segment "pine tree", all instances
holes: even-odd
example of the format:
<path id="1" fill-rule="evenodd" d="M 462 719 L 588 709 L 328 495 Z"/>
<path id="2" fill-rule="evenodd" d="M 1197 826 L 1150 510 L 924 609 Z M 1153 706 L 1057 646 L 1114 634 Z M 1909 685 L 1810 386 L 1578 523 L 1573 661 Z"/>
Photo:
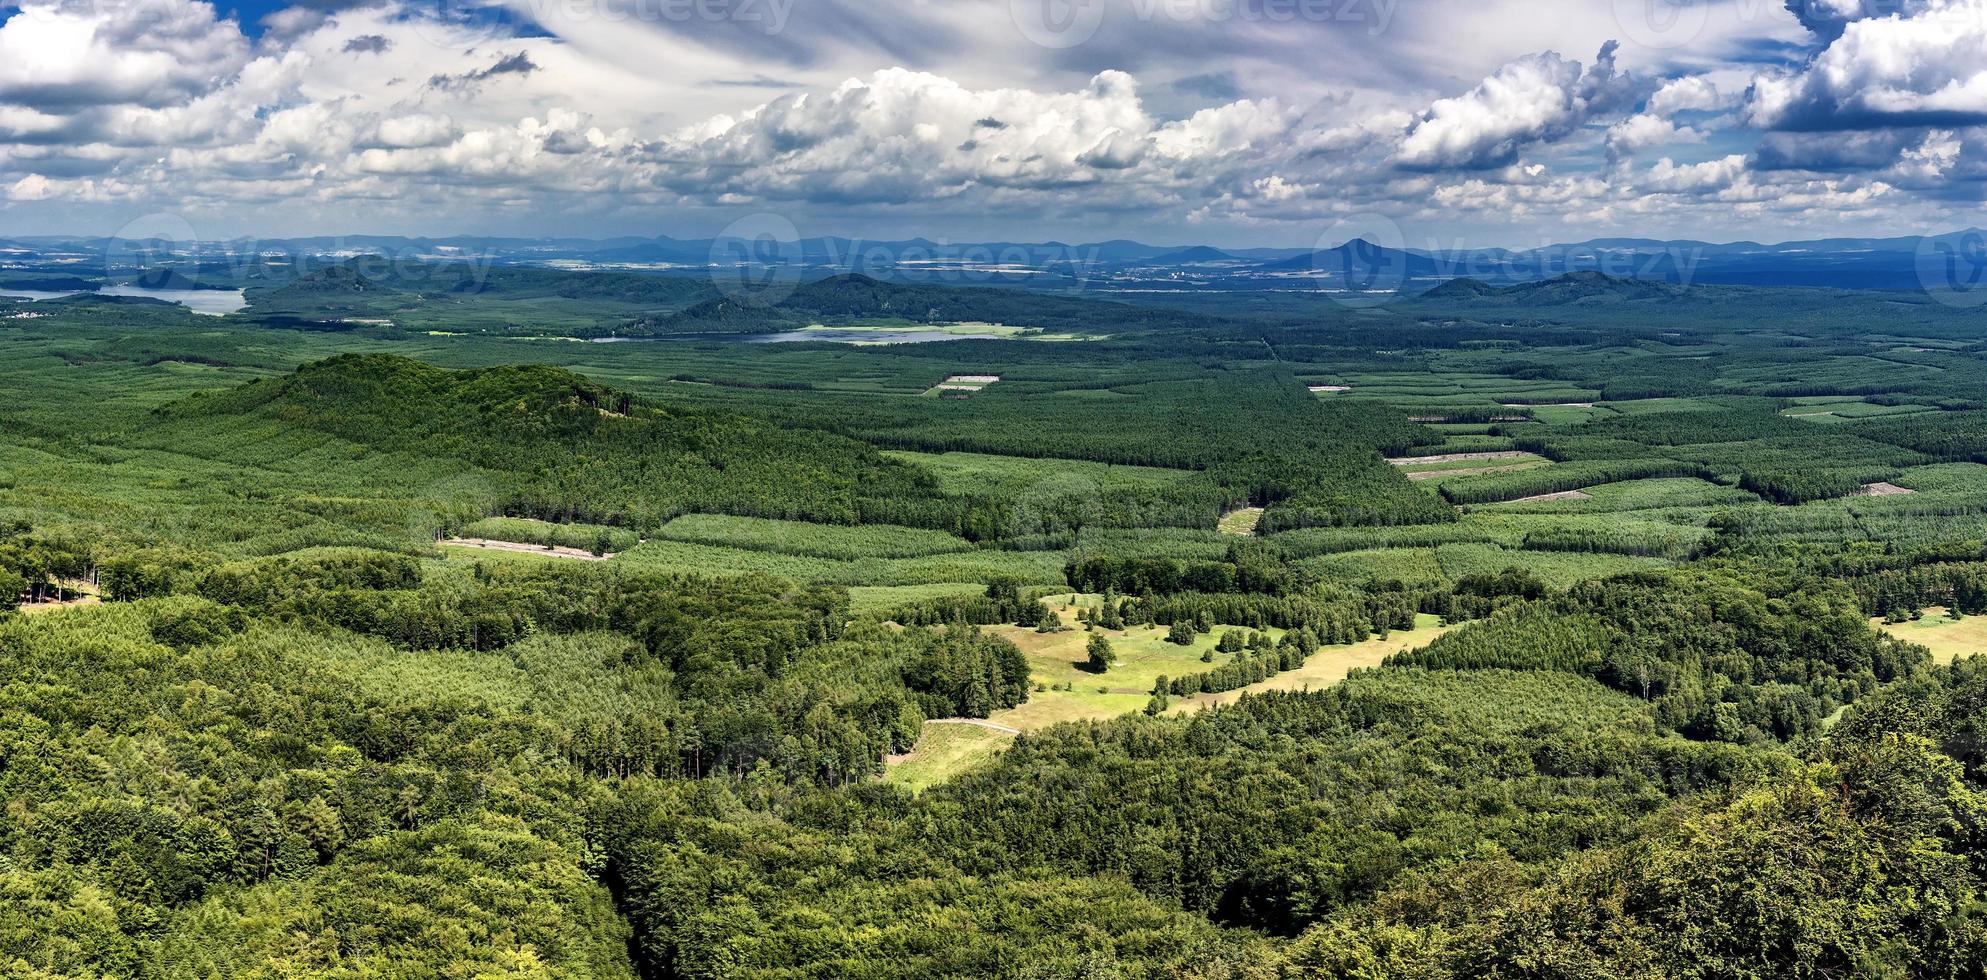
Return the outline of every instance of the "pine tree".
<path id="1" fill-rule="evenodd" d="M 1038 633 L 1053 633 L 1062 631 L 1065 627 L 1059 615 L 1047 604 L 1043 604 L 1035 628 Z"/>
<path id="2" fill-rule="evenodd" d="M 1088 661 L 1087 666 L 1093 673 L 1102 673 L 1108 670 L 1114 661 L 1114 654 L 1109 640 L 1102 636 L 1093 634 L 1090 638 L 1087 645 Z"/>

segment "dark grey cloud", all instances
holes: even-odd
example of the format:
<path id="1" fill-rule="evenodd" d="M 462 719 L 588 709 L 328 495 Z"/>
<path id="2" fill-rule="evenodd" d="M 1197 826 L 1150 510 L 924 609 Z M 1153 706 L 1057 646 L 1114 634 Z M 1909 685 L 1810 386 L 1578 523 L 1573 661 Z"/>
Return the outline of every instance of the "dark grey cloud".
<path id="1" fill-rule="evenodd" d="M 1232 101 L 1243 97 L 1243 92 L 1233 71 L 1223 71 L 1196 75 L 1181 79 L 1173 83 L 1174 91 L 1184 96 L 1217 101 Z"/>
<path id="2" fill-rule="evenodd" d="M 1856 172 L 1882 169 L 1895 163 L 1906 148 L 1917 144 L 1923 137 L 1923 131 L 1876 131 L 1860 133 L 1821 134 L 1769 133 L 1761 141 L 1749 162 L 1752 169 L 1763 171 L 1802 170 L 1829 172 Z"/>
<path id="3" fill-rule="evenodd" d="M 561 130 L 549 134 L 543 141 L 543 147 L 546 152 L 564 155 L 575 155 L 589 152 L 592 148 L 583 135 Z"/>
<path id="4" fill-rule="evenodd" d="M 797 81 L 772 77 L 761 74 L 748 77 L 711 79 L 700 83 L 708 87 L 731 88 L 794 89 L 804 87 L 804 83 Z"/>
<path id="5" fill-rule="evenodd" d="M 430 77 L 427 84 L 432 88 L 458 91 L 473 87 L 492 78 L 507 75 L 528 75 L 540 69 L 525 52 L 518 52 L 503 57 L 489 67 L 458 75 L 438 74 Z"/>
<path id="6" fill-rule="evenodd" d="M 358 36 L 347 40 L 342 49 L 346 53 L 362 53 L 381 54 L 392 48 L 392 41 L 384 36 L 375 34 Z"/>
<path id="7" fill-rule="evenodd" d="M 1931 6 L 1924 0 L 1784 0 L 1784 6 L 1797 20 L 1823 43 L 1833 42 L 1842 36 L 1848 24 L 1858 20 L 1895 15 L 1909 17 Z"/>

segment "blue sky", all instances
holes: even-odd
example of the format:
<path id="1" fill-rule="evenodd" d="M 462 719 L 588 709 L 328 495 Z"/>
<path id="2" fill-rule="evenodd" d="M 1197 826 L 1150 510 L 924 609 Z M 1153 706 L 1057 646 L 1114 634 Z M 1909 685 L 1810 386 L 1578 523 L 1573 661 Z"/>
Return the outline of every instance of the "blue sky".
<path id="1" fill-rule="evenodd" d="M 709 236 L 739 222 L 788 221 L 802 233 L 965 240 L 1138 238 L 1163 243 L 1302 245 L 1355 235 L 1399 235 L 1406 244 L 1528 245 L 1614 235 L 1773 240 L 1836 234 L 1911 234 L 1977 224 L 1987 139 L 1987 0 L 547 0 L 332 0 L 214 5 L 196 0 L 63 0 L 0 9 L 0 234 L 91 233 L 168 223 L 207 238 L 348 233 Z"/>

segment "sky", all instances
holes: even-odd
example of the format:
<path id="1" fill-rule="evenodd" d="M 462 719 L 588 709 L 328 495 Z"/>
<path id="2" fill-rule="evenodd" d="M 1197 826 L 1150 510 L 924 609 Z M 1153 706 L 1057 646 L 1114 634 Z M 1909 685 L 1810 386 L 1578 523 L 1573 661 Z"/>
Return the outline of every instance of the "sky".
<path id="1" fill-rule="evenodd" d="M 1987 0 L 305 0 L 297 6 L 263 0 L 0 0 L 0 235 L 70 234 L 220 238 L 351 234 L 700 237 L 775 224 L 809 235 L 978 241 L 1099 241 L 1298 247 L 1362 237 L 1423 247 L 1520 247 L 1614 236 L 1772 241 L 1828 236 L 1933 234 L 1978 224 L 1987 167 Z"/>

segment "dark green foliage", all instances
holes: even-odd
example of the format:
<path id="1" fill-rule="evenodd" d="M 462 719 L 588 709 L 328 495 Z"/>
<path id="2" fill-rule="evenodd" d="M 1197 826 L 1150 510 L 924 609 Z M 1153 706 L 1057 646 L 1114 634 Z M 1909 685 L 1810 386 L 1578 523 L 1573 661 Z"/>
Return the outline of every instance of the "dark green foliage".
<path id="1" fill-rule="evenodd" d="M 1958 412 L 1931 413 L 1888 419 L 1876 419 L 1858 423 L 1853 430 L 1861 437 L 1910 449 L 1942 461 L 1987 462 L 1987 412 L 1966 411 Z"/>
<path id="2" fill-rule="evenodd" d="M 1602 484 L 1634 480 L 1679 477 L 1709 478 L 1712 473 L 1700 464 L 1660 458 L 1654 459 L 1593 461 L 1578 459 L 1542 468 L 1445 480 L 1439 484 L 1443 498 L 1457 504 L 1484 504 L 1584 489 Z"/>
<path id="3" fill-rule="evenodd" d="M 32 603 L 59 600 L 71 595 L 71 588 L 64 583 L 87 577 L 96 567 L 95 549 L 86 543 L 65 537 L 39 535 L 25 522 L 0 523 L 0 612 L 13 608 L 23 601 Z"/>
<path id="4" fill-rule="evenodd" d="M 918 704 L 926 717 L 984 718 L 994 711 L 1014 707 L 1027 699 L 1029 672 L 1027 661 L 1014 645 L 1002 639 L 984 636 L 975 630 L 949 629 L 940 637 L 929 637 L 913 655 L 904 672 L 904 684 L 917 695 Z"/>
<path id="5" fill-rule="evenodd" d="M 1088 668 L 1091 672 L 1101 674 L 1109 670 L 1116 659 L 1109 640 L 1102 635 L 1093 633 L 1088 639 L 1086 648 Z"/>
<path id="6" fill-rule="evenodd" d="M 1065 331 L 1112 333 L 1127 330 L 1164 330 L 1205 327 L 1219 322 L 1212 317 L 1015 289 L 938 286 L 886 282 L 856 273 L 796 284 L 789 295 L 772 304 L 721 296 L 667 316 L 639 319 L 619 331 L 631 336 L 694 333 L 772 333 L 822 323 L 891 321 L 936 324 L 982 322 Z"/>
<path id="7" fill-rule="evenodd" d="M 1698 738 L 1743 742 L 1813 733 L 1836 708 L 1912 672 L 1926 662 L 1923 650 L 1872 633 L 1855 598 L 1843 586 L 1803 577 L 1773 578 L 1742 584 L 1726 574 L 1628 576 L 1579 586 L 1563 596 L 1512 608 L 1437 640 L 1424 650 L 1389 659 L 1390 664 L 1448 669 L 1514 668 L 1578 673 L 1652 702 L 1656 724 Z"/>
<path id="8" fill-rule="evenodd" d="M 945 523 L 948 509 L 927 476 L 849 440 L 792 433 L 740 416 L 650 406 L 566 372 L 541 368 L 498 368 L 456 373 L 389 356 L 349 356 L 309 365 L 287 378 L 176 406 L 163 414 L 183 430 L 224 442 L 231 432 L 265 426 L 319 431 L 373 451 L 454 460 L 509 483 L 511 514 L 564 522 L 652 526 L 686 511 L 700 510 L 846 524 L 884 513 Z"/>

